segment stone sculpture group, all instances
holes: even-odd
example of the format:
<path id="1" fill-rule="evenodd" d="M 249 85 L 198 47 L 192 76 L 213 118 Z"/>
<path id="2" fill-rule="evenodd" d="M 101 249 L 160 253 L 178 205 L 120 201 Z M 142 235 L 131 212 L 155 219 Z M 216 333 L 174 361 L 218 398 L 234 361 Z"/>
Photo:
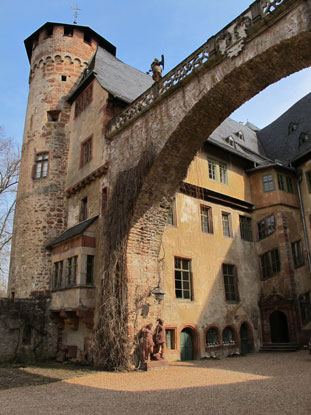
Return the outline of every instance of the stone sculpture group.
<path id="1" fill-rule="evenodd" d="M 141 361 L 144 362 L 151 360 L 151 359 L 156 360 L 164 360 L 165 358 L 166 343 L 165 334 L 164 321 L 160 318 L 156 320 L 158 323 L 153 333 L 152 328 L 153 324 L 149 323 L 142 327 L 141 332 L 141 336 L 142 340 L 141 345 Z"/>

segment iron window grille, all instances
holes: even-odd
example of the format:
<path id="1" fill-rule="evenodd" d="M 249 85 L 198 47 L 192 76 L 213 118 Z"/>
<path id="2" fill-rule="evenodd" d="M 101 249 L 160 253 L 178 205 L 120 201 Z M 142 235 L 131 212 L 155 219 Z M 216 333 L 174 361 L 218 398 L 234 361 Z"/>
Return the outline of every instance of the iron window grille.
<path id="1" fill-rule="evenodd" d="M 219 344 L 218 335 L 218 331 L 216 328 L 212 327 L 206 333 L 206 342 L 207 346 L 212 346 L 217 345 Z"/>

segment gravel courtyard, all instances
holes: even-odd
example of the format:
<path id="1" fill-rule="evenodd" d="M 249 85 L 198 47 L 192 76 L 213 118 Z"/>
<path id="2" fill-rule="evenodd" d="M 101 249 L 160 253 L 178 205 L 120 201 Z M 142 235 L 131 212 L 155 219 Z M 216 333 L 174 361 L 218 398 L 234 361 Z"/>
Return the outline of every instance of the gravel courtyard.
<path id="1" fill-rule="evenodd" d="M 19 369 L 9 373 L 0 369 L 0 415 L 82 414 L 182 414 L 226 414 L 234 415 L 279 414 L 311 415 L 311 357 L 305 350 L 294 353 L 251 354 L 246 357 L 232 358 L 210 361 L 171 363 L 168 370 L 148 372 L 120 373 L 63 371 L 58 369 L 30 368 Z M 20 381 L 26 376 L 28 382 Z M 33 386 L 22 386 L 26 384 Z"/>

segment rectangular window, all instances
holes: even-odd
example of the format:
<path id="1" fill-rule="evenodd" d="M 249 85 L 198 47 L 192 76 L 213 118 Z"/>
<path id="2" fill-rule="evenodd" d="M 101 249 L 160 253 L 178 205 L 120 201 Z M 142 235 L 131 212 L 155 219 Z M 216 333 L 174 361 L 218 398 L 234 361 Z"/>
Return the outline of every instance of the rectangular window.
<path id="1" fill-rule="evenodd" d="M 74 256 L 67 259 L 66 279 L 66 286 L 72 286 L 76 285 L 77 281 L 78 263 L 78 256 Z"/>
<path id="2" fill-rule="evenodd" d="M 87 219 L 88 215 L 88 199 L 89 198 L 85 197 L 81 200 L 80 205 L 80 222 L 81 222 Z"/>
<path id="3" fill-rule="evenodd" d="M 251 222 L 251 218 L 244 216 L 240 216 L 240 229 L 241 239 L 248 241 L 252 241 L 253 240 L 252 233 Z"/>
<path id="4" fill-rule="evenodd" d="M 284 191 L 285 191 L 285 189 L 284 176 L 280 174 L 277 175 L 278 180 L 278 184 L 279 190 Z"/>
<path id="5" fill-rule="evenodd" d="M 263 239 L 275 232 L 275 219 L 274 215 L 272 215 L 264 219 L 257 224 L 259 241 L 260 240 Z"/>
<path id="6" fill-rule="evenodd" d="M 291 244 L 292 249 L 292 253 L 294 262 L 294 267 L 297 268 L 303 265 L 304 265 L 304 260 L 302 243 L 301 240 L 300 240 Z"/>
<path id="7" fill-rule="evenodd" d="M 170 205 L 168 214 L 167 219 L 167 224 L 172 226 L 176 226 L 177 225 L 176 208 L 176 201 L 174 200 Z"/>
<path id="8" fill-rule="evenodd" d="M 89 137 L 88 139 L 84 141 L 81 145 L 81 156 L 80 167 L 81 167 L 88 163 L 92 158 L 92 137 Z"/>
<path id="9" fill-rule="evenodd" d="M 223 235 L 226 237 L 232 237 L 231 219 L 231 215 L 228 213 L 222 212 L 222 219 Z"/>
<path id="10" fill-rule="evenodd" d="M 277 175 L 278 181 L 278 186 L 279 190 L 284 191 L 288 193 L 294 193 L 293 185 L 291 177 L 280 174 Z"/>
<path id="11" fill-rule="evenodd" d="M 275 190 L 274 182 L 272 173 L 267 175 L 265 175 L 262 177 L 263 185 L 263 191 L 266 192 L 270 192 Z"/>
<path id="12" fill-rule="evenodd" d="M 87 262 L 86 279 L 86 284 L 93 284 L 94 280 L 94 256 L 92 255 L 87 255 Z"/>
<path id="13" fill-rule="evenodd" d="M 36 155 L 35 163 L 35 167 L 34 178 L 37 179 L 43 178 L 47 177 L 48 169 L 48 153 L 40 153 Z"/>
<path id="14" fill-rule="evenodd" d="M 289 193 L 294 193 L 293 185 L 292 180 L 292 178 L 288 176 L 286 176 L 286 184 L 287 190 L 285 190 Z"/>
<path id="15" fill-rule="evenodd" d="M 224 184 L 228 184 L 227 171 L 227 166 L 223 164 L 219 163 L 219 174 L 220 182 Z"/>
<path id="16" fill-rule="evenodd" d="M 191 266 L 191 260 L 177 257 L 175 257 L 175 292 L 176 298 L 180 299 L 184 299 L 191 300 L 192 298 L 192 289 Z"/>
<path id="17" fill-rule="evenodd" d="M 261 262 L 262 278 L 265 279 L 269 278 L 280 271 L 280 260 L 279 253 L 278 249 L 275 249 L 268 252 L 267 252 L 260 257 L 261 258 Z"/>
<path id="18" fill-rule="evenodd" d="M 211 180 L 218 181 L 224 184 L 228 184 L 228 179 L 227 166 L 219 161 L 208 159 L 208 165 L 209 177 Z"/>
<path id="19" fill-rule="evenodd" d="M 50 122 L 55 122 L 59 121 L 59 117 L 61 112 L 60 110 L 50 110 L 48 111 L 47 112 L 47 120 Z"/>
<path id="20" fill-rule="evenodd" d="M 64 36 L 68 36 L 72 37 L 73 35 L 73 27 L 71 26 L 64 25 Z"/>
<path id="21" fill-rule="evenodd" d="M 87 88 L 83 90 L 76 100 L 75 103 L 75 118 L 79 116 L 90 103 L 91 103 L 93 95 L 93 84 L 90 84 Z"/>
<path id="22" fill-rule="evenodd" d="M 308 192 L 311 193 L 311 171 L 307 171 L 305 172 L 306 180 L 307 184 Z"/>
<path id="23" fill-rule="evenodd" d="M 174 329 L 166 329 L 166 346 L 168 350 L 172 350 L 176 349 L 176 330 Z"/>
<path id="24" fill-rule="evenodd" d="M 203 205 L 200 206 L 201 222 L 201 228 L 202 232 L 212 234 L 213 232 L 212 214 L 212 210 L 210 207 Z"/>
<path id="25" fill-rule="evenodd" d="M 208 160 L 209 177 L 211 179 L 216 181 L 217 180 L 216 163 L 214 161 L 210 160 Z"/>
<path id="26" fill-rule="evenodd" d="M 63 261 L 59 261 L 54 263 L 53 274 L 53 289 L 62 288 L 63 282 Z"/>
<path id="27" fill-rule="evenodd" d="M 236 267 L 233 265 L 224 264 L 222 265 L 223 271 L 225 293 L 226 301 L 231 303 L 235 303 L 239 301 L 238 288 L 236 271 Z"/>

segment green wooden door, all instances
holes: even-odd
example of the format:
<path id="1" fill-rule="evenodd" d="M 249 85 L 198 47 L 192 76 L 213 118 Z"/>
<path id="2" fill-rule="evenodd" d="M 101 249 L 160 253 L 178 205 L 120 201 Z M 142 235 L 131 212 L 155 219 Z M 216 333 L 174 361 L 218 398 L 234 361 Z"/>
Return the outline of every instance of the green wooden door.
<path id="1" fill-rule="evenodd" d="M 185 329 L 181 332 L 180 337 L 180 342 L 181 360 L 184 361 L 193 360 L 193 348 L 192 335 L 190 330 Z"/>
<path id="2" fill-rule="evenodd" d="M 247 326 L 245 323 L 243 323 L 240 329 L 240 337 L 241 353 L 245 355 L 246 354 L 250 352 L 249 347 L 248 331 Z"/>

